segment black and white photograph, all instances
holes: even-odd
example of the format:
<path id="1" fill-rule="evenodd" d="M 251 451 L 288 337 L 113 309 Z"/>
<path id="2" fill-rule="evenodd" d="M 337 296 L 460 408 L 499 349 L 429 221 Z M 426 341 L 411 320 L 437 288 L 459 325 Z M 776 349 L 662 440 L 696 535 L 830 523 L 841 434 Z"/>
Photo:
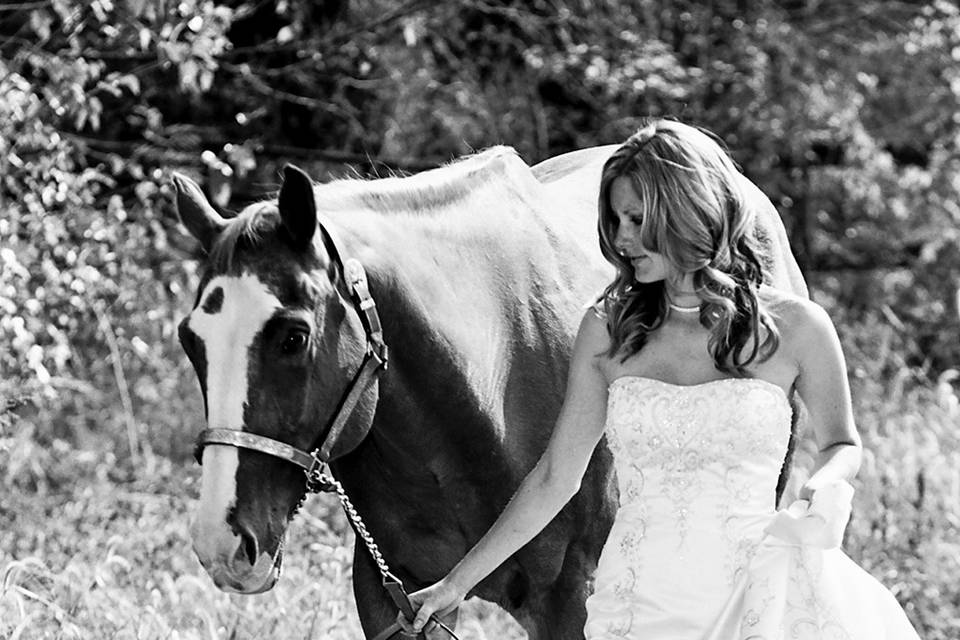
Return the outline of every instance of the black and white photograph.
<path id="1" fill-rule="evenodd" d="M 35 640 L 960 640 L 960 5 L 943 0 L 0 0 L 0 639 Z"/>

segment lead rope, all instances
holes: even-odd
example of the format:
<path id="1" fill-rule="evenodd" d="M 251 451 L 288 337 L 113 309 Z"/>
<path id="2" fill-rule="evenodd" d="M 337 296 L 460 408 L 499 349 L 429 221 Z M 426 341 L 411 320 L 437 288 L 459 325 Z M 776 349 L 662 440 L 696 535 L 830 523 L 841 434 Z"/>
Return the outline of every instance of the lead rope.
<path id="1" fill-rule="evenodd" d="M 318 451 L 313 452 L 315 463 L 311 469 L 305 471 L 307 481 L 306 490 L 311 493 L 331 492 L 335 493 L 347 517 L 357 534 L 365 544 L 381 575 L 383 585 L 393 602 L 408 620 L 413 621 L 415 614 L 412 605 L 400 579 L 392 574 L 377 545 L 351 501 L 341 483 L 323 470 L 327 466 L 318 459 Z M 385 640 L 394 636 L 402 630 L 398 623 L 395 623 L 372 640 Z M 454 631 L 432 614 L 430 619 L 455 640 L 459 640 Z M 422 631 L 417 637 L 425 637 Z M 302 499 L 297 508 L 302 504 Z"/>

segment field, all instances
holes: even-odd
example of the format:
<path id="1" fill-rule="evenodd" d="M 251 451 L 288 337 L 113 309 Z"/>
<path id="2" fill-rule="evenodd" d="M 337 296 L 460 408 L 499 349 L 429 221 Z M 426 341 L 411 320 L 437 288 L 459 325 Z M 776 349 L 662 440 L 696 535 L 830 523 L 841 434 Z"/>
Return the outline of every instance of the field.
<path id="1" fill-rule="evenodd" d="M 70 476 L 70 482 L 33 493 L 6 492 L 0 517 L 3 573 L 0 589 L 0 637 L 11 640 L 37 638 L 195 639 L 312 638 L 346 639 L 362 637 L 352 600 L 350 576 L 353 537 L 336 501 L 327 496 L 313 498 L 290 531 L 283 577 L 275 590 L 258 596 L 227 595 L 216 589 L 192 554 L 187 527 L 192 502 L 196 497 L 198 468 L 154 458 L 144 469 L 118 469 L 93 452 L 77 453 L 62 452 L 64 467 L 56 470 Z M 493 608 L 472 602 L 461 626 L 463 638 L 503 638 L 522 637 L 509 632 L 507 621 L 489 621 Z"/>

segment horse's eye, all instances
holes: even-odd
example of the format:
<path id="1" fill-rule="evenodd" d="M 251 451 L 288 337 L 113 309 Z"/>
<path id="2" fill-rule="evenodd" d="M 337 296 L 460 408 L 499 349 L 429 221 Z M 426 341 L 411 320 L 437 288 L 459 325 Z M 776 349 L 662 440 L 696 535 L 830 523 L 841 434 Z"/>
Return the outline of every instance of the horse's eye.
<path id="1" fill-rule="evenodd" d="M 286 336 L 281 345 L 282 352 L 286 355 L 295 355 L 301 353 L 307 346 L 309 337 L 307 333 L 296 329 Z"/>

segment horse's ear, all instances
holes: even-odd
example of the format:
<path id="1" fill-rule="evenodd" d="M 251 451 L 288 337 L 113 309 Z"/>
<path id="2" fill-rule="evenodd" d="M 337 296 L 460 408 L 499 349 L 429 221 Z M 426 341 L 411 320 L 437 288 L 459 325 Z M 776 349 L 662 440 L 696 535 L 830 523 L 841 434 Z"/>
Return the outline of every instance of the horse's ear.
<path id="1" fill-rule="evenodd" d="M 181 221 L 193 237 L 200 241 L 204 251 L 209 252 L 215 238 L 227 223 L 213 208 L 197 183 L 183 174 L 174 172 L 172 178 L 176 193 L 176 206 L 178 215 Z"/>
<path id="2" fill-rule="evenodd" d="M 289 164 L 284 167 L 284 179 L 278 198 L 278 207 L 282 222 L 292 244 L 297 250 L 307 250 L 312 244 L 317 228 L 317 212 L 312 182 L 305 172 L 294 166 Z"/>

